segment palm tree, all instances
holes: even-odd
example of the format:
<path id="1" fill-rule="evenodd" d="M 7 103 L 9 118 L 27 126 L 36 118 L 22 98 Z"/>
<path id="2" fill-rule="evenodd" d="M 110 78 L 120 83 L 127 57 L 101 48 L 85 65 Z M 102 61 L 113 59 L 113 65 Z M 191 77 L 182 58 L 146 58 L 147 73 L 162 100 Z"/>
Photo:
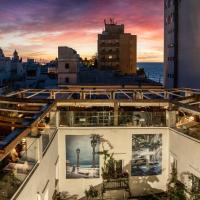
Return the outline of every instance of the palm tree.
<path id="1" fill-rule="evenodd" d="M 95 155 L 96 153 L 95 149 L 97 145 L 99 142 L 99 135 L 92 134 L 90 138 L 91 138 L 91 142 L 92 152 L 92 168 L 95 168 L 96 166 Z"/>

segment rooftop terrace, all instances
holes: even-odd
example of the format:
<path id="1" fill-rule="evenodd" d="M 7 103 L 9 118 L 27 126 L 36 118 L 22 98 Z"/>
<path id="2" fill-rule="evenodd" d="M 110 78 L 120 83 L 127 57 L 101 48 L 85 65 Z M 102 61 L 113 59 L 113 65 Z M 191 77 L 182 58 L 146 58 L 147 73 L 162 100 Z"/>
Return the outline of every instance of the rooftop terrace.
<path id="1" fill-rule="evenodd" d="M 0 198 L 10 199 L 26 179 L 37 164 L 38 160 L 38 143 L 37 138 L 41 136 L 42 146 L 41 152 L 44 154 L 56 132 L 58 128 L 67 127 L 126 127 L 169 127 L 183 134 L 192 140 L 200 141 L 199 133 L 200 129 L 200 90 L 185 88 L 166 90 L 158 86 L 151 88 L 147 87 L 113 86 L 69 86 L 61 89 L 23 89 L 9 94 L 5 97 L 0 97 L 0 158 L 3 162 L 0 168 L 0 188 L 5 188 L 0 193 Z M 25 149 L 17 162 L 10 162 L 7 158 L 14 149 L 18 150 L 23 147 L 25 140 L 26 144 Z M 4 163 L 5 159 L 9 163 Z M 15 171 L 15 176 L 12 175 Z"/>

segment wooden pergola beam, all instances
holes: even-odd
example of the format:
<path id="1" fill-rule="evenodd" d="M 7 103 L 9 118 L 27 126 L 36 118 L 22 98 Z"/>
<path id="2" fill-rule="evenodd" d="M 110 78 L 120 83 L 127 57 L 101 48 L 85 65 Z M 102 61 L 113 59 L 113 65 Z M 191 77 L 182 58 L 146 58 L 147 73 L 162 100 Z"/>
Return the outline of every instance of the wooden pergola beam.
<path id="1" fill-rule="evenodd" d="M 22 128 L 26 128 L 27 126 L 20 124 L 14 123 L 16 122 L 11 123 L 7 122 L 1 122 L 0 120 L 0 126 L 9 127 Z"/>
<path id="2" fill-rule="evenodd" d="M 41 111 L 32 111 L 34 110 L 30 111 L 32 110 L 27 110 L 13 109 L 6 109 L 0 108 L 0 113 L 2 111 L 3 112 L 7 112 L 20 113 L 34 114 L 36 114 L 40 112 Z"/>
<path id="3" fill-rule="evenodd" d="M 11 122 L 15 122 L 13 123 L 18 122 L 22 122 L 25 120 L 23 118 L 17 117 L 9 117 L 0 115 L 0 121 Z"/>

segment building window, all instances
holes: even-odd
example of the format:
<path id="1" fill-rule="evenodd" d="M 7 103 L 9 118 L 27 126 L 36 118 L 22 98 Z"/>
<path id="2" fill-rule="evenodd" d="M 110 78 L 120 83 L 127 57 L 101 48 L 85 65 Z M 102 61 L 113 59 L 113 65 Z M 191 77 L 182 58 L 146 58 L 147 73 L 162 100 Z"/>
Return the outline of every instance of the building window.
<path id="1" fill-rule="evenodd" d="M 167 77 L 173 79 L 174 79 L 174 74 L 168 74 Z"/>
<path id="2" fill-rule="evenodd" d="M 171 61 L 169 62 L 174 61 L 175 61 L 175 57 L 173 55 L 172 57 L 168 57 L 168 61 Z"/>
<path id="3" fill-rule="evenodd" d="M 165 9 L 169 8 L 174 5 L 174 0 L 166 0 L 165 3 Z"/>
<path id="4" fill-rule="evenodd" d="M 165 21 L 166 25 L 170 24 L 174 22 L 174 13 L 172 13 L 166 17 Z"/>
<path id="5" fill-rule="evenodd" d="M 168 29 L 168 34 L 174 33 L 174 28 L 169 30 Z"/>
<path id="6" fill-rule="evenodd" d="M 65 65 L 65 69 L 69 69 L 69 63 L 66 63 Z"/>
<path id="7" fill-rule="evenodd" d="M 65 78 L 65 83 L 69 83 L 69 78 L 67 78 L 69 77 Z"/>
<path id="8" fill-rule="evenodd" d="M 168 48 L 174 48 L 175 44 L 174 46 L 174 43 L 170 43 L 168 46 Z"/>
<path id="9" fill-rule="evenodd" d="M 28 70 L 27 72 L 27 76 L 32 77 L 36 77 L 37 73 L 37 71 L 35 70 Z"/>

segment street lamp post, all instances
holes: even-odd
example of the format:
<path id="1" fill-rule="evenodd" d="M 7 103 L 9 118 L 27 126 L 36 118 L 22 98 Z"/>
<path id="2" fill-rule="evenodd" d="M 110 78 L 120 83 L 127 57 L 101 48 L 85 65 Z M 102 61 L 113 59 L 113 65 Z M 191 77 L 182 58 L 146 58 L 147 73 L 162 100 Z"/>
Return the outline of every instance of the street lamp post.
<path id="1" fill-rule="evenodd" d="M 80 153 L 80 149 L 78 148 L 76 149 L 77 159 L 77 166 L 76 166 L 78 171 L 79 168 L 80 166 L 80 156 L 79 158 Z"/>

